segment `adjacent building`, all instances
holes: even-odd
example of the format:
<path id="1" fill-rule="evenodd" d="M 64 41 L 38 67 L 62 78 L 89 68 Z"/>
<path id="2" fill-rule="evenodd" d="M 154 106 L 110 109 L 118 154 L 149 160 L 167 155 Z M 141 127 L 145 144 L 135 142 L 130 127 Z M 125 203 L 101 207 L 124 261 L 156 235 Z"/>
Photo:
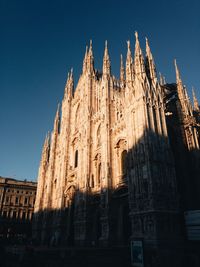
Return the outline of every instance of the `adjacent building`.
<path id="1" fill-rule="evenodd" d="M 16 180 L 16 179 L 1 177 L 0 175 L 0 237 L 8 239 L 11 238 L 14 240 L 16 238 L 26 238 L 31 236 L 31 224 L 33 215 L 36 193 L 37 183 L 24 180 L 25 181 Z"/>
<path id="2" fill-rule="evenodd" d="M 119 80 L 111 72 L 111 64 L 106 41 L 105 47 L 102 71 L 95 70 L 92 43 L 86 49 L 83 65 L 82 72 L 75 90 L 72 71 L 68 76 L 60 113 L 60 105 L 56 113 L 52 134 L 46 134 L 39 170 L 37 195 L 35 204 L 33 230 L 34 238 L 43 244 L 56 244 L 92 246 L 129 246 L 131 242 L 140 241 L 151 266 L 156 266 L 155 262 L 164 261 L 160 266 L 173 266 L 168 261 L 172 254 L 177 261 L 172 262 L 178 266 L 179 253 L 178 247 L 182 247 L 185 241 L 184 218 L 184 210 L 199 209 L 200 171 L 199 143 L 200 139 L 199 120 L 200 112 L 197 99 L 194 95 L 194 108 L 191 103 L 184 86 L 176 62 L 176 84 L 167 84 L 162 77 L 158 81 L 154 60 L 146 38 L 146 56 L 143 56 L 138 37 L 136 32 L 135 53 L 132 58 L 130 41 L 127 42 L 127 52 L 125 68 L 121 57 Z"/>

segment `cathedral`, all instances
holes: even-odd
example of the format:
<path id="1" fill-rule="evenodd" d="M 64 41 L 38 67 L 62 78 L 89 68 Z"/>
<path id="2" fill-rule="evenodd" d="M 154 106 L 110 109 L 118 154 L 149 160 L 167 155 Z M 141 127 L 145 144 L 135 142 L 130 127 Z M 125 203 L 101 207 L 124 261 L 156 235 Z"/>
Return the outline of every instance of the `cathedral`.
<path id="1" fill-rule="evenodd" d="M 57 107 L 52 134 L 47 134 L 43 147 L 38 176 L 38 185 L 34 211 L 33 236 L 41 244 L 69 246 L 107 247 L 120 246 L 129 247 L 131 242 L 135 240 L 142 242 L 144 251 L 160 254 L 170 248 L 172 252 L 188 239 L 185 235 L 184 212 L 190 210 L 200 210 L 200 108 L 193 89 L 193 105 L 188 96 L 186 88 L 183 84 L 179 70 L 175 61 L 176 82 L 171 84 L 167 83 L 161 74 L 158 80 L 155 64 L 147 38 L 146 40 L 146 52 L 144 57 L 136 31 L 135 51 L 132 57 L 130 41 L 127 42 L 127 53 L 125 66 L 121 55 L 120 76 L 118 79 L 112 74 L 107 42 L 105 44 L 102 71 L 95 70 L 92 43 L 86 50 L 83 62 L 82 72 L 75 89 L 72 70 L 68 75 L 61 107 Z"/>

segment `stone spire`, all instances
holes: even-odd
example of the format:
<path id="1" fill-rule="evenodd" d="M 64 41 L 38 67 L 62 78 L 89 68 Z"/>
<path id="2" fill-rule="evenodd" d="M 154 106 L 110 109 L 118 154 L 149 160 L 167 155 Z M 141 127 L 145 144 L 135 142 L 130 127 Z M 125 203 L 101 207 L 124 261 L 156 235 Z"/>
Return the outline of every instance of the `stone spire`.
<path id="1" fill-rule="evenodd" d="M 107 43 L 107 39 L 105 42 L 105 47 L 103 61 L 103 75 L 108 75 L 108 77 L 111 73 L 111 66 L 109 57 Z"/>
<path id="2" fill-rule="evenodd" d="M 180 78 L 180 73 L 177 65 L 176 58 L 174 61 L 175 66 L 176 78 L 177 84 L 180 83 L 182 83 L 181 76 Z"/>
<path id="3" fill-rule="evenodd" d="M 74 82 L 73 73 L 73 69 L 72 67 L 70 72 L 69 79 L 69 83 L 68 84 L 71 89 L 72 90 L 73 90 Z"/>
<path id="4" fill-rule="evenodd" d="M 94 71 L 94 60 L 93 53 L 92 44 L 92 40 L 90 40 L 90 45 L 89 50 L 87 54 L 87 64 L 86 62 L 87 66 L 87 70 L 91 75 Z"/>
<path id="5" fill-rule="evenodd" d="M 127 44 L 127 51 L 126 66 L 126 81 L 129 82 L 133 81 L 133 61 L 131 51 L 130 45 L 130 41 L 128 39 Z"/>
<path id="6" fill-rule="evenodd" d="M 146 40 L 146 52 L 147 66 L 149 74 L 150 77 L 149 77 L 153 83 L 156 83 L 157 81 L 156 69 L 152 53 L 151 52 L 150 46 L 149 45 L 147 37 Z"/>
<path id="7" fill-rule="evenodd" d="M 144 59 L 140 45 L 138 37 L 138 33 L 136 31 L 135 33 L 135 37 L 136 39 L 135 46 L 134 63 L 135 74 L 141 76 L 142 78 L 142 74 L 145 73 L 145 68 Z"/>
<path id="8" fill-rule="evenodd" d="M 176 58 L 174 61 L 175 67 L 176 76 L 177 90 L 178 97 L 182 108 L 183 112 L 186 112 L 185 102 L 184 89 L 180 75 L 180 73 L 176 62 Z"/>
<path id="9" fill-rule="evenodd" d="M 120 83 L 123 85 L 125 81 L 125 73 L 123 61 L 123 57 L 121 53 L 120 60 Z"/>
<path id="10" fill-rule="evenodd" d="M 68 76 L 67 81 L 65 87 L 64 98 L 67 98 L 72 96 L 73 92 L 74 85 L 73 74 L 73 69 L 72 67 L 70 73 L 68 73 Z"/>
<path id="11" fill-rule="evenodd" d="M 194 107 L 194 111 L 198 112 L 199 111 L 200 111 L 198 100 L 197 101 L 196 95 L 194 89 L 195 88 L 192 88 L 193 102 Z"/>
<path id="12" fill-rule="evenodd" d="M 42 160 L 44 161 L 48 161 L 48 156 L 50 145 L 50 133 L 48 132 L 45 138 L 45 139 L 42 152 Z"/>
<path id="13" fill-rule="evenodd" d="M 60 117 L 60 104 L 59 102 L 57 109 L 54 121 L 54 125 L 53 134 L 59 133 L 59 129 Z"/>
<path id="14" fill-rule="evenodd" d="M 82 71 L 84 73 L 86 73 L 87 69 L 87 64 L 88 50 L 88 46 L 86 46 L 85 56 L 84 57 Z"/>

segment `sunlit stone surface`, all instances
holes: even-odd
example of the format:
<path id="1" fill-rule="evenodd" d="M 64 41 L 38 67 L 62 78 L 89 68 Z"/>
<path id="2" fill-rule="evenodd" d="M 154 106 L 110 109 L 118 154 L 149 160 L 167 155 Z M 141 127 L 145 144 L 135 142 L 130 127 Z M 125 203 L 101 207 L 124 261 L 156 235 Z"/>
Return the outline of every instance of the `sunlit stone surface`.
<path id="1" fill-rule="evenodd" d="M 158 260 L 165 248 L 174 253 L 183 239 L 181 215 L 186 210 L 198 208 L 199 198 L 198 190 L 199 186 L 199 106 L 194 93 L 194 109 L 191 104 L 186 89 L 183 84 L 175 61 L 177 84 L 167 84 L 162 76 L 158 81 L 153 56 L 146 38 L 146 56 L 144 58 L 136 32 L 135 54 L 133 59 L 129 40 L 125 68 L 121 55 L 120 74 L 120 79 L 115 78 L 111 73 L 111 64 L 106 41 L 105 47 L 102 72 L 95 70 L 92 46 L 92 41 L 85 53 L 82 72 L 75 90 L 72 70 L 68 76 L 62 105 L 58 107 L 56 114 L 52 133 L 47 135 L 44 143 L 38 177 L 38 187 L 35 205 L 33 230 L 34 238 L 41 244 L 72 246 L 123 246 L 130 245 L 130 241 L 139 240 L 143 241 L 146 257 L 154 257 L 154 261 Z M 167 262 L 167 254 L 162 259 Z M 177 262 L 180 257 L 177 253 Z"/>

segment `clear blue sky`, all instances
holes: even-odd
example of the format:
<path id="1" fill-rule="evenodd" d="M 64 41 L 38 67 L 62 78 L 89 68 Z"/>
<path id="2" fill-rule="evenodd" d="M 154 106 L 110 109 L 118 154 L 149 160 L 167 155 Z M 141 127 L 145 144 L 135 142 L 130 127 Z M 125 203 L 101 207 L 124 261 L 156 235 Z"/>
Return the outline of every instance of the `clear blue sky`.
<path id="1" fill-rule="evenodd" d="M 68 1 L 64 0 L 53 1 L 49 0 L 0 0 L 0 102 L 0 175 L 22 179 L 36 179 L 37 175 L 43 141 L 47 131 L 52 130 L 54 117 L 57 105 L 62 99 L 67 73 L 73 66 L 75 74 L 76 82 L 81 72 L 82 62 L 85 50 L 85 46 L 92 38 L 93 44 L 96 68 L 101 68 L 105 40 L 108 40 L 109 49 L 112 65 L 112 71 L 117 77 L 119 72 L 119 57 L 121 52 L 126 57 L 126 40 L 130 39 L 134 52 L 134 30 L 138 31 L 142 48 L 145 44 L 144 36 L 148 37 L 158 70 L 164 74 L 168 82 L 175 82 L 173 59 L 176 58 L 179 66 L 184 84 L 191 90 L 192 85 L 196 88 L 198 98 L 200 98 L 200 0 L 162 0 L 158 1 L 130 0 L 103 0 L 99 1 L 79 0 Z"/>

